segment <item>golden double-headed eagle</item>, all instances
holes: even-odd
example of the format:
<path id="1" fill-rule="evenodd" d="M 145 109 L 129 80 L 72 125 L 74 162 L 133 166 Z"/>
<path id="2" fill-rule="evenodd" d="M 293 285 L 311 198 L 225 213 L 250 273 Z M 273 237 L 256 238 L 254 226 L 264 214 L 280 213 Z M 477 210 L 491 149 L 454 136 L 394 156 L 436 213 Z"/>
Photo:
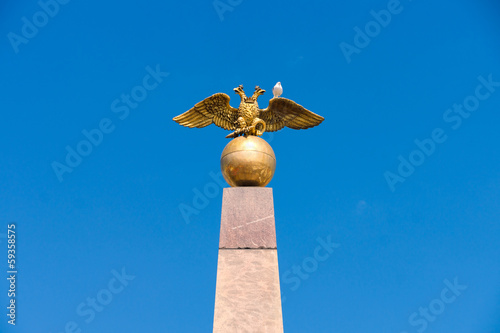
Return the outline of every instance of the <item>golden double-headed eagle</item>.
<path id="1" fill-rule="evenodd" d="M 320 124 L 324 118 L 308 110 L 291 100 L 280 97 L 275 97 L 271 99 L 266 109 L 260 109 L 257 102 L 257 98 L 266 92 L 257 85 L 255 91 L 251 97 L 247 97 L 243 90 L 243 86 L 241 85 L 233 90 L 240 96 L 241 100 L 239 108 L 234 108 L 229 105 L 230 97 L 224 93 L 218 93 L 211 96 L 196 104 L 194 107 L 182 114 L 173 118 L 179 124 L 191 128 L 195 127 L 200 128 L 205 127 L 213 123 L 218 126 L 227 130 L 235 131 L 225 137 L 232 138 L 242 135 L 252 135 L 261 136 L 265 131 L 272 132 L 280 130 L 286 126 L 293 129 L 306 129 Z"/>

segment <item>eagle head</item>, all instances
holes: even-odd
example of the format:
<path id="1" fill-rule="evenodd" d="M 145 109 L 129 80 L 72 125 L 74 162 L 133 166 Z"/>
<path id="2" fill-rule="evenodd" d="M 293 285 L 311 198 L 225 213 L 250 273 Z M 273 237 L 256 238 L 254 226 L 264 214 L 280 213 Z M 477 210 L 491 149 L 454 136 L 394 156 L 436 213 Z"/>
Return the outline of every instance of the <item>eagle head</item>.
<path id="1" fill-rule="evenodd" d="M 260 88 L 261 87 L 257 86 L 256 85 L 254 94 L 250 97 L 249 98 L 245 98 L 245 103 L 256 103 L 259 96 L 265 93 L 265 90 Z"/>
<path id="2" fill-rule="evenodd" d="M 235 93 L 239 95 L 242 101 L 243 102 L 252 104 L 257 102 L 258 97 L 266 92 L 264 91 L 266 90 L 259 88 L 261 87 L 257 86 L 256 85 L 254 94 L 250 97 L 247 97 L 244 92 L 243 87 L 242 85 L 237 86 L 239 87 L 232 89 L 236 92 Z"/>

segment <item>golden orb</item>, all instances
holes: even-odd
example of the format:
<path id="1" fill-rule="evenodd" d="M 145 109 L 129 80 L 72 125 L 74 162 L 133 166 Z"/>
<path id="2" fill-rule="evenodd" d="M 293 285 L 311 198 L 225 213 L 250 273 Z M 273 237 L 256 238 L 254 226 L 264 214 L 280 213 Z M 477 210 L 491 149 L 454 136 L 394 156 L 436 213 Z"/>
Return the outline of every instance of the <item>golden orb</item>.
<path id="1" fill-rule="evenodd" d="M 229 185 L 233 187 L 246 186 L 257 186 L 264 187 L 270 182 L 274 174 L 276 166 L 276 160 L 274 152 L 270 145 L 264 140 L 256 136 L 240 136 L 230 141 L 223 150 L 221 157 L 221 168 L 223 176 Z"/>

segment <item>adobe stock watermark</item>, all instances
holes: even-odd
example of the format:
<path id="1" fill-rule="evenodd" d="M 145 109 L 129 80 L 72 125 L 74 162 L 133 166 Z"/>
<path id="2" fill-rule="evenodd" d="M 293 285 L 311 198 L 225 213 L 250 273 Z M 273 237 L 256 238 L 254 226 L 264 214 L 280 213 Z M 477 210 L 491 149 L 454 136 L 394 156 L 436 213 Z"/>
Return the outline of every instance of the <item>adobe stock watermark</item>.
<path id="1" fill-rule="evenodd" d="M 362 49 L 366 48 L 374 38 L 375 38 L 381 33 L 382 29 L 387 27 L 391 23 L 393 16 L 401 13 L 404 9 L 399 0 L 388 0 L 386 7 L 388 9 L 382 9 L 378 11 L 371 10 L 370 13 L 373 19 L 369 21 L 365 24 L 363 29 L 357 26 L 356 25 L 353 29 L 355 33 L 353 40 L 353 45 L 346 42 L 341 42 L 339 45 L 340 49 L 344 56 L 348 64 L 350 64 L 352 60 L 351 58 L 353 54 L 360 54 Z"/>
<path id="2" fill-rule="evenodd" d="M 314 250 L 313 255 L 305 258 L 300 265 L 294 265 L 288 270 L 284 272 L 281 278 L 283 285 L 289 285 L 288 288 L 291 291 L 296 291 L 301 285 L 302 281 L 309 279 L 310 275 L 317 271 L 320 262 L 326 261 L 332 254 L 336 248 L 340 247 L 340 244 L 333 242 L 331 235 L 328 235 L 325 240 L 319 236 L 316 240 L 318 244 Z M 282 302 L 286 302 L 286 296 L 282 296 Z"/>
<path id="3" fill-rule="evenodd" d="M 11 31 L 6 35 L 15 53 L 19 53 L 19 46 L 22 44 L 28 44 L 29 41 L 37 36 L 40 29 L 46 26 L 50 20 L 58 14 L 62 5 L 68 4 L 70 0 L 41 0 L 37 3 L 40 8 L 40 10 L 34 13 L 30 19 L 25 16 L 21 17 L 22 24 L 19 35 Z"/>
<path id="4" fill-rule="evenodd" d="M 218 172 L 210 171 L 208 175 L 211 180 L 203 186 L 192 188 L 193 196 L 189 204 L 181 203 L 177 206 L 185 223 L 190 224 L 192 215 L 196 216 L 210 204 L 211 200 L 218 196 L 222 188 L 229 186 L 224 179 L 221 171 Z M 274 140 L 274 133 L 265 132 L 263 136 L 265 137 L 267 142 L 270 143 Z"/>
<path id="5" fill-rule="evenodd" d="M 430 137 L 420 140 L 415 138 L 414 143 L 416 148 L 409 153 L 407 157 L 400 155 L 398 156 L 399 164 L 397 168 L 397 172 L 385 171 L 384 177 L 391 192 L 395 192 L 397 183 L 402 183 L 415 172 L 416 168 L 422 165 L 436 150 L 438 145 L 443 143 L 449 138 L 444 128 L 438 127 L 431 131 Z M 500 82 L 493 81 L 491 73 L 486 78 L 481 75 L 476 79 L 480 82 L 475 88 L 474 93 L 464 98 L 461 104 L 454 103 L 452 107 L 445 110 L 442 117 L 445 123 L 451 124 L 451 129 L 457 130 L 461 127 L 463 120 L 468 118 L 480 107 L 480 101 L 484 101 L 490 97 L 495 91 L 496 87 L 500 87 Z"/>
<path id="6" fill-rule="evenodd" d="M 128 286 L 130 281 L 134 280 L 135 276 L 127 274 L 124 267 L 123 267 L 120 272 L 114 270 L 110 271 L 113 276 L 108 282 L 106 286 L 97 292 L 94 297 L 87 297 L 86 300 L 77 305 L 76 310 L 75 308 L 76 315 L 88 325 L 95 319 L 97 313 L 103 312 L 108 305 L 113 301 L 114 297 L 123 292 L 124 289 Z M 64 326 L 63 330 L 56 333 L 82 333 L 81 325 L 76 321 L 68 321 Z"/>
<path id="7" fill-rule="evenodd" d="M 427 307 L 419 307 L 418 312 L 413 312 L 408 319 L 408 323 L 415 328 L 418 333 L 423 333 L 428 327 L 430 323 L 435 322 L 439 315 L 441 315 L 449 305 L 455 302 L 457 298 L 461 295 L 463 291 L 467 289 L 467 286 L 459 284 L 457 276 L 455 277 L 452 284 L 447 278 L 442 282 L 446 285 L 441 291 L 439 297 L 436 298 L 430 301 Z M 407 331 L 403 331 L 400 333 L 410 333 Z"/>
<path id="8" fill-rule="evenodd" d="M 238 6 L 244 1 L 242 0 L 214 0 L 212 4 L 215 10 L 218 15 L 221 22 L 224 21 L 224 13 L 228 12 L 232 12 L 236 6 Z"/>
<path id="9" fill-rule="evenodd" d="M 190 224 L 192 215 L 200 215 L 198 214 L 210 204 L 210 200 L 218 196 L 222 188 L 226 187 L 227 185 L 223 177 L 222 172 L 215 173 L 214 171 L 209 172 L 209 177 L 213 180 L 207 183 L 200 189 L 196 187 L 192 189 L 194 195 L 191 202 L 191 205 L 183 203 L 178 204 L 178 208 L 186 224 Z"/>
<path id="10" fill-rule="evenodd" d="M 89 156 L 93 151 L 97 147 L 103 142 L 105 134 L 111 134 L 116 127 L 111 118 L 105 117 L 100 120 L 95 128 L 89 130 L 84 129 L 80 132 L 84 138 L 73 147 L 68 144 L 65 148 L 67 153 L 63 162 L 53 161 L 51 166 L 59 182 L 63 182 L 65 173 L 72 173 L 82 162 L 84 158 Z M 122 93 L 119 98 L 114 99 L 110 106 L 111 112 L 115 114 L 119 120 L 125 120 L 129 115 L 131 110 L 136 109 L 141 102 L 145 100 L 150 92 L 157 88 L 170 73 L 160 71 L 160 66 L 158 63 L 155 68 L 148 66 L 145 69 L 147 73 L 142 79 L 141 84 L 135 85 L 128 94 Z"/>

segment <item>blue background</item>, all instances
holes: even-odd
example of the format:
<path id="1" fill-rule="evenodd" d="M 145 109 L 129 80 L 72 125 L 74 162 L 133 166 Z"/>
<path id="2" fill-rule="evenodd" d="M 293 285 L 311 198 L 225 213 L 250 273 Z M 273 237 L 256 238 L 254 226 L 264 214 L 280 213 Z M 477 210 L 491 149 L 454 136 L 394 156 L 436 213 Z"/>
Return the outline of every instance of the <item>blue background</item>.
<path id="1" fill-rule="evenodd" d="M 232 89 L 242 83 L 250 93 L 257 84 L 268 91 L 258 102 L 265 108 L 275 82 L 282 81 L 285 96 L 326 118 L 320 126 L 303 132 L 286 129 L 263 137 L 271 143 L 277 157 L 277 171 L 271 183 L 274 193 L 284 327 L 286 332 L 500 332 L 500 149 L 500 87 L 481 88 L 482 94 L 490 93 L 459 126 L 443 118 L 448 109 L 474 95 L 481 76 L 500 83 L 499 4 L 495 1 L 458 1 L 402 0 L 386 26 L 373 25 L 373 12 L 385 11 L 392 1 L 223 1 L 231 9 L 218 14 L 212 1 L 69 1 L 45 21 L 38 2 L 5 0 L 1 3 L 0 84 L 0 265 L 6 278 L 6 235 L 8 223 L 17 224 L 17 327 L 7 324 L 8 281 L 0 279 L 0 332 L 208 332 L 212 330 L 222 192 L 209 175 L 219 171 L 219 160 L 228 132 L 219 128 L 187 129 L 170 120 L 217 91 L 229 94 L 235 107 L 240 103 Z M 66 164 L 67 146 L 74 150 L 85 138 L 81 131 L 95 129 L 107 117 L 113 127 L 81 162 L 57 178 L 53 162 Z M 447 136 L 405 179 L 390 186 L 386 172 L 398 175 L 399 155 L 406 160 L 418 148 L 413 140 L 426 140 L 437 127 Z M 76 312 L 80 304 L 105 293 L 117 270 L 136 277 L 91 319 Z M 320 236 L 341 245 L 296 285 L 283 277 L 312 258 Z M 422 307 L 437 306 L 447 280 L 468 287 L 430 320 L 411 325 L 409 318 Z M 112 103 L 125 108 L 120 95 L 140 91 L 148 67 L 166 73 L 137 105 L 116 113 Z M 367 24 L 373 29 L 355 53 L 345 56 L 340 43 L 355 45 L 356 26 L 364 32 Z M 26 20 L 33 23 L 34 15 L 40 27 L 20 43 Z M 217 193 L 195 207 L 196 191 L 203 193 L 207 186 Z M 181 215 L 183 204 L 197 210 L 195 214 Z"/>

